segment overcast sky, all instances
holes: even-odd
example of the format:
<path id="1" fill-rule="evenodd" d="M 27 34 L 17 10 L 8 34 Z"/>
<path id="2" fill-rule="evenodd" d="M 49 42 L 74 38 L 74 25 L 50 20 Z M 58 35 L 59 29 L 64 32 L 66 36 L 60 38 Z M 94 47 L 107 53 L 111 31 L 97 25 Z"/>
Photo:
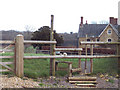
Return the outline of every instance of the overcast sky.
<path id="1" fill-rule="evenodd" d="M 84 24 L 86 20 L 87 20 L 89 24 L 93 21 L 95 21 L 99 23 L 99 21 L 104 20 L 109 21 L 109 17 L 113 17 L 117 18 L 118 16 L 118 1 L 120 1 L 120 0 L 0 0 L 0 30 L 17 30 L 21 31 L 26 30 L 25 27 L 26 25 L 30 26 L 34 28 L 32 31 L 36 30 L 41 27 L 44 26 L 50 26 L 51 16 L 52 13 L 54 16 L 54 30 L 58 31 L 57 32 L 57 33 L 72 32 L 78 32 L 79 25 L 80 21 L 80 17 L 83 16 L 84 18 Z"/>

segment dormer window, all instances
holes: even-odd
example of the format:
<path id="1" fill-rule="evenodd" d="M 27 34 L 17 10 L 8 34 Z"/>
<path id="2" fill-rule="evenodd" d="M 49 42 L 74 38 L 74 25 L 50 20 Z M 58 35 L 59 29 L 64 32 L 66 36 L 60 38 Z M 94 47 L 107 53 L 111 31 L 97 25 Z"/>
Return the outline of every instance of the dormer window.
<path id="1" fill-rule="evenodd" d="M 112 33 L 112 30 L 108 30 L 107 33 L 110 34 Z"/>

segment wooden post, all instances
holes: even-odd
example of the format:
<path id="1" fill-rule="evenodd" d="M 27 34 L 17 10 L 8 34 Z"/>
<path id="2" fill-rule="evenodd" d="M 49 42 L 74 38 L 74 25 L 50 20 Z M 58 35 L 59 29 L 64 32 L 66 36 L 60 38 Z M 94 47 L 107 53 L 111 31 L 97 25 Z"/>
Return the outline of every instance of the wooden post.
<path id="1" fill-rule="evenodd" d="M 55 76 L 55 58 L 53 58 L 53 62 L 52 60 L 53 66 L 52 71 L 52 75 Z M 56 48 L 56 44 L 54 44 L 53 47 L 53 54 L 55 57 L 55 52 L 54 48 Z M 54 40 L 55 42 L 55 39 Z"/>
<path id="2" fill-rule="evenodd" d="M 69 73 L 68 77 L 72 77 L 72 63 L 69 63 L 68 66 L 68 75 Z"/>
<path id="3" fill-rule="evenodd" d="M 53 37 L 54 39 L 53 34 L 54 36 L 53 27 L 53 21 L 54 17 L 55 16 L 51 15 L 51 28 L 50 37 L 50 41 L 53 41 Z M 50 76 L 52 76 L 53 72 L 52 74 L 53 70 L 52 72 L 53 68 L 53 59 L 50 59 Z M 52 44 L 50 44 L 50 55 L 54 55 L 53 54 L 54 45 Z"/>
<path id="4" fill-rule="evenodd" d="M 24 62 L 23 58 L 24 54 L 24 40 L 23 35 L 19 35 L 21 34 L 17 35 L 16 39 L 15 40 L 15 72 L 18 77 L 23 77 L 24 75 Z"/>
<path id="5" fill-rule="evenodd" d="M 85 73 L 86 75 L 87 67 L 87 58 L 85 61 Z M 87 57 L 87 43 L 85 46 L 85 51 Z"/>
<path id="6" fill-rule="evenodd" d="M 120 57 L 118 57 L 118 75 L 120 75 Z M 120 45 L 118 45 L 117 50 L 117 55 L 120 55 Z M 118 32 L 120 32 L 120 25 L 118 25 Z M 120 37 L 118 35 L 118 42 L 120 42 Z"/>
<path id="7" fill-rule="evenodd" d="M 78 67 L 79 68 L 81 68 L 81 58 L 79 58 Z M 81 45 L 79 40 L 79 48 L 81 48 Z M 81 51 L 78 51 L 78 54 L 81 55 Z M 78 73 L 81 74 L 81 71 Z"/>
<path id="8" fill-rule="evenodd" d="M 90 62 L 91 66 L 90 69 L 91 74 L 93 71 L 93 59 L 91 57 Z M 92 56 L 93 54 L 93 45 L 90 46 L 90 52 Z"/>

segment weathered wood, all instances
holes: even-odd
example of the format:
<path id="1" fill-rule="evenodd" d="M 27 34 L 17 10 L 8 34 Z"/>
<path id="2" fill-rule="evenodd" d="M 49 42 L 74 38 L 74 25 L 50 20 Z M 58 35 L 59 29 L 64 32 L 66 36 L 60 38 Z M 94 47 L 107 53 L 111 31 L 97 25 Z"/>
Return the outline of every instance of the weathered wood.
<path id="1" fill-rule="evenodd" d="M 91 64 L 90 69 L 91 74 L 93 71 L 93 59 L 91 57 L 90 62 L 90 66 Z"/>
<path id="2" fill-rule="evenodd" d="M 31 40 L 33 41 L 29 40 L 24 40 L 24 44 L 35 44 L 33 43 L 38 44 L 56 44 L 56 41 L 37 41 Z"/>
<path id="3" fill-rule="evenodd" d="M 24 63 L 23 59 L 24 51 L 24 45 L 23 41 L 24 41 L 23 35 L 17 35 L 15 42 L 15 51 L 16 49 L 15 53 L 15 57 L 16 63 L 15 62 L 16 66 L 15 64 L 16 68 L 16 72 L 15 72 L 18 77 L 23 77 L 24 73 Z"/>
<path id="4" fill-rule="evenodd" d="M 15 64 L 12 62 L 0 62 L 0 64 Z"/>
<path id="5" fill-rule="evenodd" d="M 10 49 L 8 50 L 0 50 L 0 52 L 4 52 L 2 51 L 7 52 L 12 52 L 14 51 Z"/>
<path id="6" fill-rule="evenodd" d="M 55 51 L 82 51 L 84 49 L 80 48 L 54 48 Z"/>
<path id="7" fill-rule="evenodd" d="M 86 76 L 84 77 L 80 76 L 82 77 L 69 77 L 67 78 L 71 81 L 94 81 L 98 78 L 96 77 L 90 77 Z"/>
<path id="8" fill-rule="evenodd" d="M 66 58 L 64 59 L 71 58 L 86 58 L 84 59 L 91 58 L 115 58 L 120 57 L 120 55 L 96 55 L 92 56 L 88 55 L 89 56 L 84 55 L 78 56 L 80 55 L 76 55 L 72 56 L 73 55 L 69 56 L 56 56 L 58 55 L 54 56 L 53 55 L 49 56 L 24 56 L 24 59 L 43 59 L 56 58 L 54 59 L 59 58 Z"/>
<path id="9" fill-rule="evenodd" d="M 96 87 L 96 85 L 94 84 L 75 84 L 73 85 L 84 87 Z"/>
<path id="10" fill-rule="evenodd" d="M 81 58 L 79 58 L 78 63 L 78 68 L 81 68 Z M 81 51 L 78 51 L 78 55 L 82 56 L 81 55 Z M 80 42 L 78 46 L 80 49 L 81 47 Z M 81 74 L 81 71 L 78 73 Z"/>
<path id="11" fill-rule="evenodd" d="M 54 37 L 53 26 L 53 21 L 54 17 L 55 16 L 51 15 L 51 24 L 50 37 L 50 41 L 54 41 Z M 50 75 L 51 77 L 54 73 L 54 65 L 53 65 L 55 62 L 53 58 L 50 58 Z M 50 55 L 53 55 L 54 50 L 54 46 L 51 42 L 50 47 Z"/>
<path id="12" fill-rule="evenodd" d="M 85 64 L 85 68 L 84 66 L 85 73 L 86 75 L 87 67 L 87 59 L 86 57 Z M 88 52 L 87 54 L 87 45 L 85 45 L 85 54 L 87 57 Z"/>
<path id="13" fill-rule="evenodd" d="M 12 69 L 5 64 L 4 63 L 0 63 L 0 65 L 1 65 L 11 71 L 14 71 Z"/>
<path id="14" fill-rule="evenodd" d="M 76 69 L 72 69 L 72 73 L 75 72 L 80 72 L 81 70 L 81 68 L 74 68 Z"/>
<path id="15" fill-rule="evenodd" d="M 0 69 L 0 72 L 8 72 L 10 70 L 4 69 Z"/>
<path id="16" fill-rule="evenodd" d="M 53 58 L 53 70 L 52 75 L 55 76 L 55 58 Z M 53 54 L 55 57 L 55 52 L 54 48 L 56 47 L 55 43 L 53 46 Z"/>
<path id="17" fill-rule="evenodd" d="M 91 64 L 90 69 L 91 74 L 93 71 L 93 59 L 91 57 L 90 62 L 90 66 Z M 90 52 L 93 57 L 93 45 L 91 45 Z M 92 40 L 92 42 L 93 42 L 93 41 Z"/>
<path id="18" fill-rule="evenodd" d="M 72 77 L 72 71 L 71 73 L 72 68 L 72 64 L 70 64 L 72 63 L 68 64 L 68 76 L 71 77 Z"/>
<path id="19" fill-rule="evenodd" d="M 9 41 L 5 40 L 7 41 L 0 41 L 0 44 L 14 44 L 14 41 Z"/>
<path id="20" fill-rule="evenodd" d="M 80 44 L 84 45 L 88 44 L 91 45 L 92 44 L 99 45 L 103 44 L 103 45 L 107 44 L 111 45 L 109 44 L 113 45 L 120 44 L 120 42 L 91 42 L 81 41 Z"/>
<path id="21" fill-rule="evenodd" d="M 14 58 L 13 56 L 0 56 L 0 59 L 3 59 Z"/>
<path id="22" fill-rule="evenodd" d="M 66 61 L 54 61 L 58 63 L 63 63 L 72 64 L 72 62 Z"/>
<path id="23" fill-rule="evenodd" d="M 69 83 L 92 83 L 96 84 L 98 82 L 96 81 L 69 81 Z"/>

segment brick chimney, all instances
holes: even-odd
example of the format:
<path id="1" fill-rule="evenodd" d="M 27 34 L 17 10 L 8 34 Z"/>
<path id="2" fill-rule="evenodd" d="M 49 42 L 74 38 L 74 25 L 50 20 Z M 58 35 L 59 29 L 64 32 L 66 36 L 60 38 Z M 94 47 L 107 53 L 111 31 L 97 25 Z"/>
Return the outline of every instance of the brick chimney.
<path id="1" fill-rule="evenodd" d="M 81 15 L 81 21 L 80 26 L 84 25 L 83 24 L 83 17 Z"/>
<path id="2" fill-rule="evenodd" d="M 109 19 L 110 24 L 117 25 L 117 18 L 111 17 Z"/>
<path id="3" fill-rule="evenodd" d="M 88 24 L 87 21 L 86 19 L 86 24 Z"/>
<path id="4" fill-rule="evenodd" d="M 117 24 L 118 19 L 116 18 L 114 18 L 115 24 L 116 26 Z"/>

